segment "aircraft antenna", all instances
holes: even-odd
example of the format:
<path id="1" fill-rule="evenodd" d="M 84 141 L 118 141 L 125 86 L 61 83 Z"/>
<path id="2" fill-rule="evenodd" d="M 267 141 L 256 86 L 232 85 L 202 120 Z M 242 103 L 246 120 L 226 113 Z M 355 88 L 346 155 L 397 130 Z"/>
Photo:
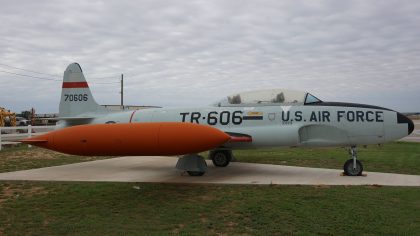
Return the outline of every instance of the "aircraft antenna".
<path id="1" fill-rule="evenodd" d="M 123 98 L 123 82 L 124 78 L 122 73 L 121 75 L 121 92 L 120 90 L 121 98 L 121 107 L 124 111 Z"/>

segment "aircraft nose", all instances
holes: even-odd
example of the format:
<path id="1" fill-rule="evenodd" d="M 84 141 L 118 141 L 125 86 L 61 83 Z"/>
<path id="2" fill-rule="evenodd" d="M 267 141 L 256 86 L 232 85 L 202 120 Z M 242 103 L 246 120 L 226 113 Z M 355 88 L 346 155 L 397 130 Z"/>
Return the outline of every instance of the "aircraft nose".
<path id="1" fill-rule="evenodd" d="M 400 123 L 406 123 L 408 126 L 408 135 L 412 133 L 414 129 L 414 125 L 413 121 L 406 116 L 400 113 L 397 113 L 397 122 Z"/>

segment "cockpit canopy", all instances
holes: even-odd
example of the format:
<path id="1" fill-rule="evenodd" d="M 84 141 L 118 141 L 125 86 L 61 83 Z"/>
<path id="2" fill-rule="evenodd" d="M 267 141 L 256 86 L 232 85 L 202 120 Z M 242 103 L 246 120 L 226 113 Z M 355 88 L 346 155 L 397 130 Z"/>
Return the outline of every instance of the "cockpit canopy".
<path id="1" fill-rule="evenodd" d="M 268 90 L 258 90 L 240 93 L 229 96 L 214 104 L 214 105 L 219 107 L 242 106 L 251 106 L 290 105 L 299 105 L 322 102 L 322 101 L 309 93 L 301 91 L 290 90 L 276 89 L 270 89 Z"/>

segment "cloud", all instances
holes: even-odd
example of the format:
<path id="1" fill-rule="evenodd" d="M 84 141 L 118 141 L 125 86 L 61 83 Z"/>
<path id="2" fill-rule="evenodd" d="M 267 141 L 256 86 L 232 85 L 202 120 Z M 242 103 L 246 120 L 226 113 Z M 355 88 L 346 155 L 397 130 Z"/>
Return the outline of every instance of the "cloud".
<path id="1" fill-rule="evenodd" d="M 321 99 L 376 104 L 402 111 L 420 111 L 420 79 L 420 49 L 419 40 L 420 4 L 416 1 L 262 1 L 172 1 L 153 0 L 137 2 L 127 1 L 29 1 L 9 2 L 0 9 L 0 37 L 0 63 L 56 75 L 60 78 L 67 65 L 75 61 L 80 62 L 96 98 L 102 104 L 119 104 L 119 84 L 103 85 L 94 82 L 116 82 L 122 72 L 125 76 L 125 100 L 127 104 L 173 106 L 197 106 L 209 104 L 226 95 L 244 90 L 268 88 L 286 88 L 310 91 Z M 18 77 L 0 73 L 0 98 L 3 106 L 18 111 L 35 106 L 40 112 L 56 112 L 61 89 L 60 83 Z M 10 68 L 0 66 L 1 70 L 16 71 Z M 110 76 L 114 78 L 95 79 Z"/>

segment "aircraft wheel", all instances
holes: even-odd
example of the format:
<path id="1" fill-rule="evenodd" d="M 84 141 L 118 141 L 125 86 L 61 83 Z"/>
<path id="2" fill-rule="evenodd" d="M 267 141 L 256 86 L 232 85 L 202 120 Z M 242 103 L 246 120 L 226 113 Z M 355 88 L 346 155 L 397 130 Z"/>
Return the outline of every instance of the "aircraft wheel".
<path id="1" fill-rule="evenodd" d="M 203 176 L 205 173 L 206 172 L 196 171 L 187 171 L 187 173 L 191 176 Z"/>
<path id="2" fill-rule="evenodd" d="M 232 158 L 232 155 L 230 151 L 226 150 L 220 150 L 216 151 L 212 151 L 210 154 L 210 157 L 213 163 L 216 167 L 224 167 L 228 166 Z"/>
<path id="3" fill-rule="evenodd" d="M 363 167 L 362 163 L 358 160 L 356 160 L 356 166 L 354 169 L 354 163 L 353 159 L 350 159 L 346 161 L 343 168 L 344 170 L 345 175 L 350 176 L 360 176 L 362 175 Z"/>

